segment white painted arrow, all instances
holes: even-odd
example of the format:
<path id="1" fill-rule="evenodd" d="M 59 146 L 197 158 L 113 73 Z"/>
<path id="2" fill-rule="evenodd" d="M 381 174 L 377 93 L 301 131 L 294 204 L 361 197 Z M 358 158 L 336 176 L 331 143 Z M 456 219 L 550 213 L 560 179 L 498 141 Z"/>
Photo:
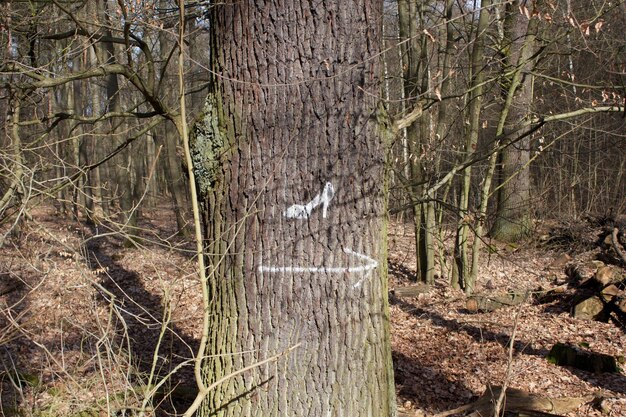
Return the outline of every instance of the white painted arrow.
<path id="1" fill-rule="evenodd" d="M 322 192 L 317 194 L 309 203 L 303 205 L 301 204 L 295 204 L 289 207 L 283 212 L 283 216 L 287 218 L 302 219 L 309 218 L 313 210 L 322 204 L 322 217 L 326 219 L 328 206 L 335 193 L 333 185 L 329 182 L 327 182 Z"/>
<path id="2" fill-rule="evenodd" d="M 378 262 L 365 254 L 362 254 L 346 248 L 343 252 L 365 261 L 364 265 L 354 266 L 340 266 L 336 267 L 328 266 L 271 266 L 259 265 L 258 270 L 259 272 L 280 273 L 300 273 L 304 272 L 313 273 L 330 273 L 334 274 L 341 273 L 352 273 L 369 271 L 378 267 Z M 360 282 L 356 286 L 360 285 Z"/>

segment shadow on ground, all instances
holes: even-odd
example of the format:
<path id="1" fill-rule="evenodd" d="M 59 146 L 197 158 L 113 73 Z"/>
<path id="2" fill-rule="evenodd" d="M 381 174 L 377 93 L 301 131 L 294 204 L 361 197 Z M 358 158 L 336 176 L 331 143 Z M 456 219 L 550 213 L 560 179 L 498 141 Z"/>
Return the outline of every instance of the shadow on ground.
<path id="1" fill-rule="evenodd" d="M 404 265 L 400 263 L 395 262 L 391 260 L 388 260 L 388 273 L 400 281 L 412 282 L 416 282 L 417 278 L 416 272 L 408 268 Z"/>
<path id="2" fill-rule="evenodd" d="M 101 303 L 110 305 L 112 294 L 125 323 L 130 339 L 130 349 L 136 365 L 142 374 L 146 375 L 150 373 L 153 363 L 154 352 L 161 338 L 156 366 L 157 372 L 157 381 L 170 373 L 179 366 L 184 365 L 171 376 L 163 391 L 156 396 L 155 402 L 161 402 L 160 410 L 164 415 L 184 411 L 193 400 L 196 392 L 191 359 L 195 354 L 199 345 L 199 341 L 187 335 L 171 322 L 161 336 L 165 301 L 159 296 L 147 290 L 137 273 L 127 270 L 115 261 L 115 252 L 123 250 L 124 242 L 120 238 L 108 236 L 90 239 L 86 246 L 91 267 L 95 270 L 104 268 L 107 272 L 99 282 L 106 291 L 99 290 Z"/>
<path id="3" fill-rule="evenodd" d="M 438 374 L 438 370 L 410 363 L 412 361 L 400 353 L 394 351 L 394 357 L 397 375 L 396 380 L 400 387 L 400 394 L 413 399 L 414 404 L 437 404 L 428 397 L 430 390 L 419 390 L 425 381 L 446 399 L 447 403 L 461 405 L 470 401 L 462 401 L 463 394 L 471 394 L 468 389 L 463 387 L 461 381 L 455 381 L 453 386 L 445 375 L 440 375 L 436 378 L 431 379 L 428 375 Z M 508 349 L 510 341 L 510 335 L 502 332 L 496 332 L 473 325 L 446 318 L 435 312 L 428 311 L 402 299 L 395 299 L 391 301 L 404 311 L 421 319 L 430 321 L 433 325 L 443 327 L 452 332 L 467 334 L 477 342 L 494 341 Z M 605 373 L 599 374 L 581 370 L 571 367 L 567 367 L 570 372 L 591 385 L 601 389 L 623 394 L 626 393 L 626 377 L 621 373 Z M 539 349 L 532 347 L 528 341 L 516 339 L 513 345 L 514 352 L 518 355 L 531 355 L 543 358 L 547 356 L 549 350 L 543 348 Z M 408 360 L 410 373 L 404 369 Z M 453 394 L 446 394 L 449 392 L 461 396 L 461 402 Z"/>
<path id="4" fill-rule="evenodd" d="M 454 381 L 435 367 L 424 365 L 413 359 L 406 356 L 400 352 L 393 351 L 394 373 L 396 388 L 399 398 L 411 402 L 419 408 L 424 409 L 433 404 L 445 404 L 453 408 L 471 402 L 473 392 L 460 381 Z M 436 409 L 437 413 L 443 411 L 446 409 Z"/>

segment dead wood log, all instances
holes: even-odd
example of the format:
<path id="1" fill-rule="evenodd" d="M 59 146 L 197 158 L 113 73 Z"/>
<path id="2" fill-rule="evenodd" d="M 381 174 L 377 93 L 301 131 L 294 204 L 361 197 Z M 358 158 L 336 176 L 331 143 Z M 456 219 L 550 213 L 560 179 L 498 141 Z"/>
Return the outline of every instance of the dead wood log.
<path id="1" fill-rule="evenodd" d="M 582 350 L 574 346 L 561 343 L 556 343 L 551 349 L 546 358 L 550 363 L 561 366 L 571 366 L 583 370 L 598 373 L 613 373 L 618 372 L 617 360 L 612 356 L 604 354 Z"/>
<path id="2" fill-rule="evenodd" d="M 400 298 L 410 298 L 419 296 L 421 294 L 428 293 L 430 290 L 430 286 L 426 284 L 421 283 L 419 284 L 403 287 L 398 287 L 390 290 L 390 295 Z"/>
<path id="3" fill-rule="evenodd" d="M 475 294 L 467 298 L 466 307 L 469 312 L 490 312 L 502 308 L 514 306 L 521 304 L 528 298 L 528 292 L 520 293 L 510 293 L 489 295 Z"/>
<path id="4" fill-rule="evenodd" d="M 626 266 L 626 252 L 622 246 L 621 245 L 618 239 L 619 228 L 615 227 L 613 230 L 612 235 L 612 240 L 611 238 L 613 248 L 622 260 L 622 261 Z"/>
<path id="5" fill-rule="evenodd" d="M 559 416 L 574 411 L 582 405 L 596 399 L 599 395 L 589 395 L 582 397 L 570 397 L 552 398 L 526 392 L 522 390 L 511 388 L 507 388 L 505 394 L 504 411 L 511 413 L 517 413 L 518 417 L 527 416 L 536 417 Z M 455 409 L 436 414 L 432 417 L 445 417 L 464 412 L 471 412 L 468 416 L 478 417 L 493 416 L 494 406 L 502 391 L 501 387 L 496 386 L 487 389 L 479 399 L 472 403 Z"/>
<path id="6" fill-rule="evenodd" d="M 535 294 L 539 294 L 538 298 L 538 302 L 542 304 L 549 303 L 561 298 L 566 294 L 568 285 L 566 284 L 560 285 L 547 290 L 540 288 L 534 292 Z"/>

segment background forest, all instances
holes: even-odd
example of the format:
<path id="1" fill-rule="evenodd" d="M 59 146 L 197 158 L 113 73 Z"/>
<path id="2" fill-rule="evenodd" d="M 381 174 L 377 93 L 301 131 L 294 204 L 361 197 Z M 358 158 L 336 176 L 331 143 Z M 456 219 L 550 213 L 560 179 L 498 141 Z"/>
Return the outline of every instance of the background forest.
<path id="1" fill-rule="evenodd" d="M 582 342 L 572 335 L 594 334 L 595 350 L 611 355 L 623 355 L 626 305 L 606 314 L 602 323 L 577 321 L 568 314 L 578 288 L 568 280 L 594 280 L 600 268 L 610 264 L 615 276 L 602 283 L 600 293 L 611 283 L 617 290 L 609 304 L 616 307 L 624 295 L 626 184 L 626 1 L 532 0 L 401 0 L 384 2 L 381 97 L 392 133 L 386 155 L 392 344 L 399 404 L 408 415 L 431 415 L 469 402 L 488 385 L 512 384 L 513 351 L 544 355 L 543 350 L 515 344 L 519 318 L 528 313 L 526 332 L 549 327 L 557 339 L 543 342 Z M 145 0 L 21 0 L 0 2 L 0 261 L 0 380 L 3 415 L 145 415 L 183 413 L 196 397 L 193 384 L 195 353 L 202 335 L 202 301 L 198 284 L 188 157 L 184 139 L 202 117 L 212 78 L 211 10 L 224 4 L 204 1 Z M 621 372 L 605 378 L 573 372 L 585 385 L 569 385 L 557 394 L 581 397 L 598 387 L 610 393 L 607 415 L 623 415 L 625 384 Z M 426 363 L 433 341 L 471 354 L 451 368 L 466 370 L 452 376 Z M 560 308 L 523 310 L 535 288 L 543 298 L 549 292 Z M 493 306 L 480 297 L 487 293 L 525 294 L 520 303 Z M 447 381 L 434 392 L 412 386 L 430 379 Z M 476 302 L 476 322 L 458 320 L 470 307 L 469 300 Z M 541 381 L 533 380 L 516 388 L 542 393 Z M 454 348 L 453 332 L 465 332 L 467 346 Z M 600 250 L 605 252 L 604 264 L 590 264 Z M 601 406 L 579 415 L 603 414 Z M 476 370 L 493 362 L 498 371 Z M 568 290 L 557 296 L 549 291 L 565 286 Z M 507 321 L 500 330 L 486 328 Z M 460 316 L 445 316 L 456 308 Z"/>

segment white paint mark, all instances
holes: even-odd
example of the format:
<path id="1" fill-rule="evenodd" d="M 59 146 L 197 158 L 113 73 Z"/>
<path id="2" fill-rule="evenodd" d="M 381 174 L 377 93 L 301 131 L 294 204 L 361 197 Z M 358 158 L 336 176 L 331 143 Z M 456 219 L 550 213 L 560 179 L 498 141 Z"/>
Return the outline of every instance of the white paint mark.
<path id="1" fill-rule="evenodd" d="M 341 266 L 337 267 L 319 266 L 269 266 L 259 265 L 258 270 L 259 272 L 280 273 L 300 273 L 304 272 L 313 273 L 347 273 L 368 272 L 378 267 L 378 262 L 365 254 L 362 254 L 346 248 L 343 252 L 365 261 L 364 265 L 354 266 Z M 360 286 L 361 281 L 354 286 Z"/>
<path id="2" fill-rule="evenodd" d="M 354 255 L 369 262 L 368 266 L 372 266 L 368 270 L 376 268 L 378 266 L 378 262 L 375 260 L 366 255 L 358 253 L 351 251 Z M 354 288 L 360 288 L 362 285 L 364 281 L 369 275 L 370 274 L 366 274 L 356 283 L 351 287 Z"/>
<path id="3" fill-rule="evenodd" d="M 328 206 L 335 193 L 333 185 L 329 182 L 327 182 L 322 192 L 318 194 L 308 203 L 304 205 L 299 204 L 295 204 L 289 207 L 283 212 L 283 216 L 287 218 L 302 219 L 309 218 L 313 210 L 322 204 L 322 217 L 326 219 L 327 215 Z"/>

